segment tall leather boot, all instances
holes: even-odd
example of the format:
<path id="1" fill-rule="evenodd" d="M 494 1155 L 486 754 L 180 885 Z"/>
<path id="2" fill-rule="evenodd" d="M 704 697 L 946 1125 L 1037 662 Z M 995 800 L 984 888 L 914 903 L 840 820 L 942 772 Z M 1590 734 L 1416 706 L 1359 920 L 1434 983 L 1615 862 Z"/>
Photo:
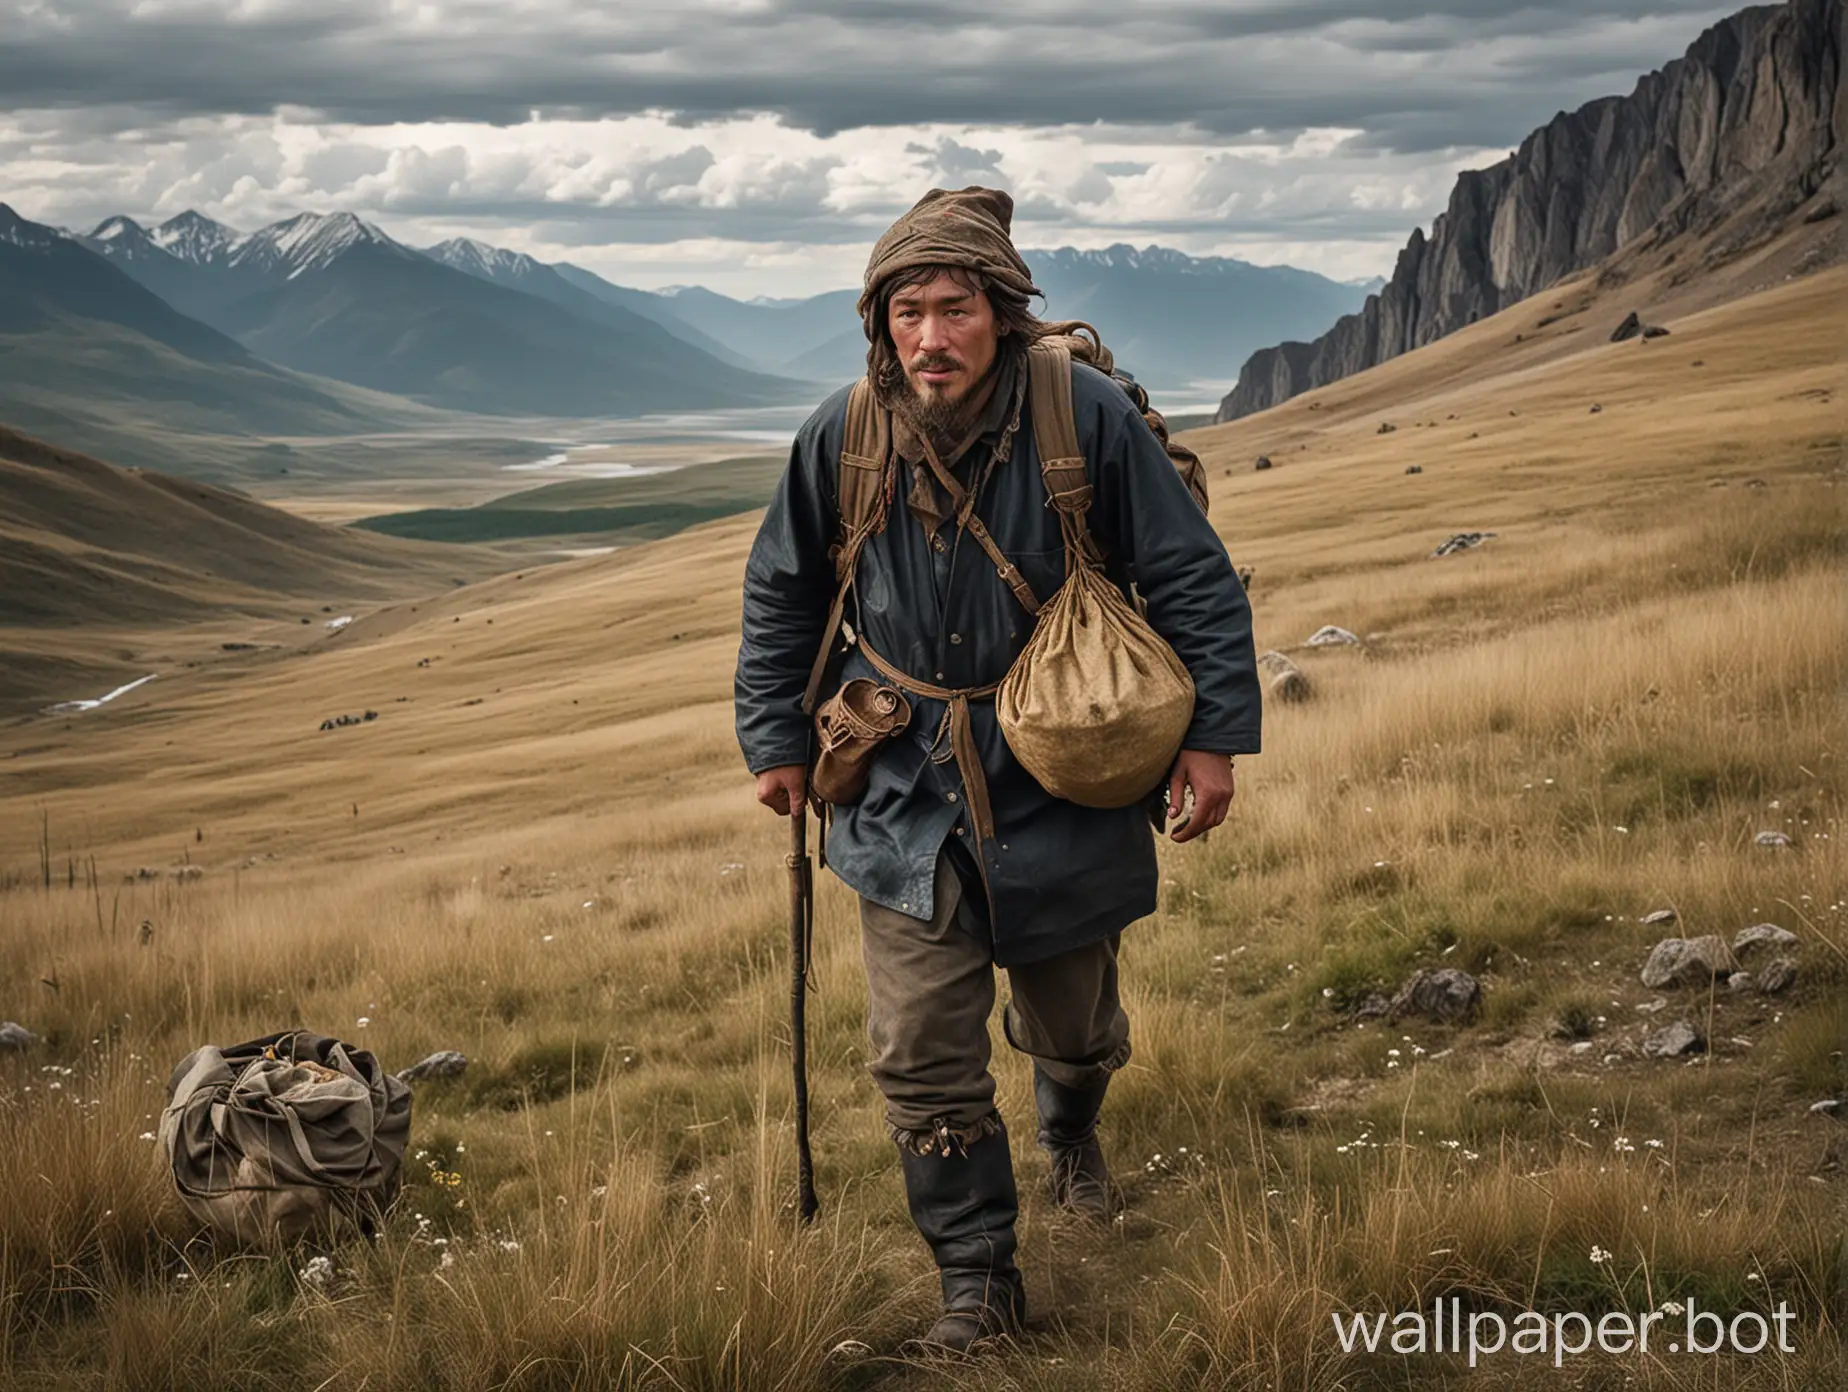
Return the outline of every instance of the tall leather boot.
<path id="1" fill-rule="evenodd" d="M 1034 1090 L 1040 1126 L 1038 1141 L 1051 1157 L 1051 1195 L 1056 1204 L 1082 1217 L 1099 1222 L 1109 1222 L 1122 1208 L 1122 1195 L 1111 1179 L 1096 1133 L 1097 1121 L 1111 1074 L 1100 1071 L 1096 1081 L 1085 1088 L 1073 1088 L 1052 1079 L 1036 1061 L 1034 1068 Z"/>
<path id="2" fill-rule="evenodd" d="M 944 1312 L 919 1343 L 921 1351 L 966 1353 L 979 1341 L 1016 1333 L 1025 1317 L 1024 1287 L 1015 1262 L 1018 1202 L 1007 1134 L 996 1117 L 995 1131 L 965 1144 L 939 1124 L 931 1151 L 923 1153 L 901 1141 L 899 1147 L 910 1215 L 933 1254 L 940 1271 Z"/>

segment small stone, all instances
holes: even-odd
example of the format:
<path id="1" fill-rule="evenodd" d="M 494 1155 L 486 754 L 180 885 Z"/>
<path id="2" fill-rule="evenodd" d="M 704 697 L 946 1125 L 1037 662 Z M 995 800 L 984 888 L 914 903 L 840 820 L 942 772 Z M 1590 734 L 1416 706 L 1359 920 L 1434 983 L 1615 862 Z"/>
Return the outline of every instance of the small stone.
<path id="1" fill-rule="evenodd" d="M 1775 924 L 1761 923 L 1743 929 L 1735 936 L 1732 946 L 1734 953 L 1743 957 L 1763 947 L 1780 948 L 1794 946 L 1799 940 L 1797 935 Z"/>
<path id="2" fill-rule="evenodd" d="M 1602 409 L 1601 404 L 1594 403 L 1590 406 L 1588 414 L 1596 414 L 1601 413 Z"/>
<path id="3" fill-rule="evenodd" d="M 1267 650 L 1257 658 L 1258 665 L 1275 675 L 1298 670 L 1297 666 L 1287 655 L 1275 650 Z"/>
<path id="4" fill-rule="evenodd" d="M 1384 1017 L 1391 1011 L 1392 1001 L 1382 994 L 1376 992 L 1367 994 L 1355 1011 L 1355 1019 L 1366 1020 Z"/>
<path id="5" fill-rule="evenodd" d="M 1443 968 L 1435 970 L 1420 969 L 1404 982 L 1391 1003 L 1389 1014 L 1396 1018 L 1409 1012 L 1441 1021 L 1464 1019 L 1473 1014 L 1480 1002 L 1481 990 L 1479 982 L 1468 973 L 1454 968 Z"/>
<path id="6" fill-rule="evenodd" d="M 1403 472 L 1407 475 L 1413 475 L 1422 474 L 1423 470 L 1421 465 L 1415 464 L 1407 466 Z"/>
<path id="7" fill-rule="evenodd" d="M 1254 467 L 1254 471 L 1263 471 L 1273 469 L 1273 464 L 1269 456 L 1261 454 L 1255 458 Z"/>
<path id="8" fill-rule="evenodd" d="M 0 1052 L 23 1051 L 41 1043 L 40 1037 L 24 1027 L 12 1021 L 0 1022 Z"/>
<path id="9" fill-rule="evenodd" d="M 1375 434 L 1382 435 L 1392 433 L 1396 430 L 1396 426 L 1389 422 L 1382 422 Z"/>
<path id="10" fill-rule="evenodd" d="M 1678 918 L 1677 911 L 1671 908 L 1663 908 L 1651 912 L 1643 916 L 1639 921 L 1643 926 L 1656 926 L 1675 922 Z"/>
<path id="11" fill-rule="evenodd" d="M 456 1050 L 443 1050 L 432 1054 L 401 1072 L 398 1076 L 407 1082 L 459 1077 L 465 1071 L 469 1061 L 465 1055 Z"/>
<path id="12" fill-rule="evenodd" d="M 1791 844 L 1791 838 L 1782 831 L 1772 830 L 1767 830 L 1758 832 L 1754 839 L 1754 844 L 1760 847 L 1769 848 L 1788 848 Z"/>
<path id="13" fill-rule="evenodd" d="M 1789 957 L 1779 957 L 1766 964 L 1757 974 L 1757 989 L 1761 995 L 1772 995 L 1781 993 L 1793 984 L 1797 975 L 1797 964 Z"/>
<path id="14" fill-rule="evenodd" d="M 1670 938 L 1661 940 L 1652 951 L 1641 972 L 1641 983 L 1652 990 L 1676 985 L 1707 987 L 1716 977 L 1728 974 L 1737 966 L 1724 941 L 1715 934 L 1692 939 Z"/>
<path id="15" fill-rule="evenodd" d="M 1670 331 L 1665 327 L 1658 325 L 1645 325 L 1642 331 L 1642 338 L 1647 339 L 1653 339 L 1669 335 Z"/>
<path id="16" fill-rule="evenodd" d="M 1568 1049 L 1569 1054 L 1580 1055 L 1588 1054 L 1594 1047 L 1594 1041 L 1585 1040 L 1572 1043 Z"/>
<path id="17" fill-rule="evenodd" d="M 1355 634 L 1343 628 L 1333 625 L 1325 625 L 1306 640 L 1306 645 L 1313 647 L 1337 645 L 1357 645 L 1361 641 Z"/>
<path id="18" fill-rule="evenodd" d="M 1646 1056 L 1658 1058 L 1671 1058 L 1690 1053 L 1705 1052 L 1705 1041 L 1697 1029 L 1686 1021 L 1678 1021 L 1647 1037 L 1642 1046 L 1642 1051 Z"/>
<path id="19" fill-rule="evenodd" d="M 1810 1105 L 1808 1112 L 1815 1115 L 1836 1116 L 1840 1114 L 1841 1103 L 1839 1099 L 1830 1098 L 1818 1101 Z"/>
<path id="20" fill-rule="evenodd" d="M 1287 704 L 1300 704 L 1308 702 L 1313 697 L 1313 689 L 1307 676 L 1299 670 L 1293 669 L 1274 676 L 1269 688 L 1270 695 L 1280 702 Z"/>
<path id="21" fill-rule="evenodd" d="M 853 1339 L 845 1339 L 833 1346 L 828 1353 L 828 1358 L 848 1362 L 858 1362 L 871 1356 L 874 1351 L 867 1343 Z"/>
<path id="22" fill-rule="evenodd" d="M 1748 971 L 1738 971 L 1729 975 L 1726 980 L 1727 989 L 1731 992 L 1737 993 L 1749 990 L 1753 983 L 1752 974 Z"/>
<path id="23" fill-rule="evenodd" d="M 1654 1014 L 1659 1012 L 1667 1006 L 1667 998 L 1657 997 L 1646 1003 L 1639 1004 L 1635 1007 L 1638 1013 L 1647 1014 Z"/>
<path id="24" fill-rule="evenodd" d="M 1454 534 L 1436 547 L 1430 555 L 1434 558 L 1443 557 L 1481 546 L 1488 540 L 1495 538 L 1497 534 L 1492 532 L 1469 532 Z"/>

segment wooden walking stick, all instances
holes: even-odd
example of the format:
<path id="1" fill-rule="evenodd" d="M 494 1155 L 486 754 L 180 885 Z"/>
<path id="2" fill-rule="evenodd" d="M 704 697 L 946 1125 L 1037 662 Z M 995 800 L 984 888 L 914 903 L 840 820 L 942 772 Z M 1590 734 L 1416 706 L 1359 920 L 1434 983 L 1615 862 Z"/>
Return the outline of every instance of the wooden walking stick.
<path id="1" fill-rule="evenodd" d="M 813 922 L 813 876 L 806 844 L 807 805 L 804 799 L 791 808 L 791 847 L 786 859 L 790 877 L 791 1011 L 792 1056 L 798 1157 L 799 1213 L 804 1224 L 812 1221 L 819 1208 L 813 1177 L 813 1165 L 809 1137 L 809 1117 L 806 1063 L 805 1007 Z"/>

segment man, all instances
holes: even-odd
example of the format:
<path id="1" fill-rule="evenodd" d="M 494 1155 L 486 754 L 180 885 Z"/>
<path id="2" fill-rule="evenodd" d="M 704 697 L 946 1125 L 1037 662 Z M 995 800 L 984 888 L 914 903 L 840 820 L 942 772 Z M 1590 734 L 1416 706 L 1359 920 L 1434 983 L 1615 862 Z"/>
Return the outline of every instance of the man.
<path id="1" fill-rule="evenodd" d="M 1039 1142 L 1050 1153 L 1054 1201 L 1088 1218 L 1108 1220 L 1119 1203 L 1095 1131 L 1110 1076 L 1129 1059 L 1129 1021 L 1118 1000 L 1118 933 L 1156 908 L 1156 866 L 1148 806 L 1096 810 L 1052 797 L 1013 759 L 984 692 L 1010 668 L 1033 624 L 990 550 L 991 542 L 1042 601 L 1057 591 L 1066 567 L 1058 514 L 1047 505 L 1027 396 L 1026 348 L 1041 327 L 1026 308 L 1037 290 L 1010 238 L 1012 199 L 993 189 L 930 193 L 879 241 L 866 270 L 861 302 L 874 400 L 889 416 L 888 515 L 857 557 L 847 614 L 854 639 L 839 673 L 897 683 L 913 705 L 910 726 L 877 754 L 864 795 L 835 811 L 827 858 L 861 900 L 872 1070 L 898 1147 L 911 1215 L 940 1267 L 945 1310 L 925 1342 L 958 1350 L 1017 1329 L 1026 1310 L 1015 1255 L 1016 1192 L 1006 1128 L 995 1109 L 988 1029 L 997 966 L 1009 972 L 1006 1039 L 1033 1058 Z M 1150 623 L 1185 662 L 1196 688 L 1194 715 L 1165 790 L 1168 816 L 1189 812 L 1172 839 L 1188 842 L 1222 821 L 1234 792 L 1230 755 L 1258 750 L 1260 702 L 1247 601 L 1224 549 L 1163 449 L 1119 384 L 1085 365 L 1071 368 L 1072 409 L 1093 495 L 1088 524 L 1115 582 L 1140 594 Z M 747 564 L 736 691 L 737 732 L 761 801 L 781 816 L 803 808 L 812 733 L 803 698 L 837 591 L 838 484 L 850 393 L 840 391 L 801 427 Z M 950 704 L 923 691 L 963 691 L 967 741 L 950 739 Z"/>

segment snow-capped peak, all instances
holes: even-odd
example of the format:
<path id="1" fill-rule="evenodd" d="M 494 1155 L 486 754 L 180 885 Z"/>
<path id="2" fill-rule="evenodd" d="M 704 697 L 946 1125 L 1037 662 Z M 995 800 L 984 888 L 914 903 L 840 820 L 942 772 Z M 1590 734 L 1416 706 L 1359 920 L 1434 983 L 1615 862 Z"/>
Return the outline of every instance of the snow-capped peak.
<path id="1" fill-rule="evenodd" d="M 324 269 L 353 247 L 370 244 L 396 249 L 398 245 L 378 229 L 349 212 L 330 214 L 303 213 L 253 233 L 236 244 L 229 258 L 231 265 L 259 271 L 291 280 L 309 271 Z"/>
<path id="2" fill-rule="evenodd" d="M 7 204 L 0 202 L 0 240 L 28 249 L 40 250 L 70 238 L 68 234 L 59 229 L 22 218 Z"/>
<path id="3" fill-rule="evenodd" d="M 541 269 L 541 264 L 529 255 L 495 247 L 471 238 L 454 238 L 425 249 L 423 254 L 452 268 L 490 280 L 505 277 L 519 277 L 531 274 Z"/>
<path id="4" fill-rule="evenodd" d="M 216 264 L 223 261 L 231 248 L 244 237 L 239 231 L 188 209 L 165 222 L 150 233 L 153 243 L 179 259 L 197 265 Z"/>
<path id="5" fill-rule="evenodd" d="M 121 239 L 138 240 L 145 238 L 147 234 L 144 228 L 134 220 L 125 216 L 114 216 L 99 224 L 89 235 L 93 240 L 111 242 Z"/>

